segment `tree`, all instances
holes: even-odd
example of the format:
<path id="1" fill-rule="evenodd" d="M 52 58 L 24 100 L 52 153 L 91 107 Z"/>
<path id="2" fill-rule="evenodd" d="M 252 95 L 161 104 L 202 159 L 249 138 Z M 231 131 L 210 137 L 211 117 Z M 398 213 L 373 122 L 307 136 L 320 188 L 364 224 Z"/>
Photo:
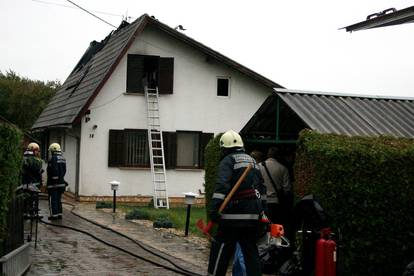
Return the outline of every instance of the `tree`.
<path id="1" fill-rule="evenodd" d="M 12 122 L 24 130 L 29 130 L 60 86 L 61 85 L 59 81 L 49 81 L 45 82 L 37 80 L 31 80 L 25 77 L 21 77 L 10 69 L 3 74 L 0 70 L 0 115 Z"/>

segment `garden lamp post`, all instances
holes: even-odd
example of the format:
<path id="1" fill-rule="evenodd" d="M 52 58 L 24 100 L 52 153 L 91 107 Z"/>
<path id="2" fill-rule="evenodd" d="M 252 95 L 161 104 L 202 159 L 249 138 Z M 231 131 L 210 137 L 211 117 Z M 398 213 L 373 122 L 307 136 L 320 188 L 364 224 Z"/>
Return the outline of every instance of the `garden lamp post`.
<path id="1" fill-rule="evenodd" d="M 186 221 L 185 232 L 185 236 L 188 236 L 188 232 L 190 216 L 191 204 L 192 206 L 195 202 L 195 201 L 197 194 L 190 192 L 186 192 L 188 193 L 184 193 L 185 197 L 185 204 L 187 204 L 187 212 Z"/>
<path id="2" fill-rule="evenodd" d="M 120 184 L 120 182 L 115 180 L 112 181 L 108 183 L 111 185 L 111 190 L 113 190 L 113 213 L 117 212 L 116 211 L 116 191 L 117 191 Z"/>

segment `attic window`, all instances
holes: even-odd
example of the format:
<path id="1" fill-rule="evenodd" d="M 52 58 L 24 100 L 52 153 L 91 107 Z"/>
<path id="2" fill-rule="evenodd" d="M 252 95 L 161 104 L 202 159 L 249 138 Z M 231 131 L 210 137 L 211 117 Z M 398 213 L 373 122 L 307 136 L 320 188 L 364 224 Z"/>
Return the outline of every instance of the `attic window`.
<path id="1" fill-rule="evenodd" d="M 159 93 L 162 94 L 172 94 L 173 92 L 174 58 L 162 58 L 157 56 L 135 55 L 128 55 L 127 66 L 127 78 L 126 93 L 144 93 L 144 87 L 147 86 L 150 88 L 158 87 Z"/>
<path id="2" fill-rule="evenodd" d="M 222 77 L 218 77 L 217 80 L 217 96 L 229 97 L 229 90 L 230 78 Z"/>

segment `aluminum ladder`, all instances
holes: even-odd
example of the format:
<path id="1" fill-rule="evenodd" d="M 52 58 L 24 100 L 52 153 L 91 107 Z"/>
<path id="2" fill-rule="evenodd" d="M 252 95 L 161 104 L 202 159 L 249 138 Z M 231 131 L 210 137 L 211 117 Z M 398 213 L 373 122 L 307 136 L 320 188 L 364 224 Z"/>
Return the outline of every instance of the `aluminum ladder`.
<path id="1" fill-rule="evenodd" d="M 160 125 L 159 102 L 159 98 L 158 87 L 154 88 L 149 88 L 145 85 L 145 96 L 147 104 L 148 134 L 148 140 L 150 156 L 150 160 L 152 179 L 154 190 L 154 194 L 153 199 L 155 208 L 165 208 L 169 209 L 169 204 L 167 188 L 167 184 L 164 149 L 162 133 Z"/>

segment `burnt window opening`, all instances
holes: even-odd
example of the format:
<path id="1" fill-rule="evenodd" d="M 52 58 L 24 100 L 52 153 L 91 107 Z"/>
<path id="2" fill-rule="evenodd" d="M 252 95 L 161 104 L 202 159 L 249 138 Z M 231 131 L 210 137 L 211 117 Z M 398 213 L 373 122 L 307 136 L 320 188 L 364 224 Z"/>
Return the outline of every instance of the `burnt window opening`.
<path id="1" fill-rule="evenodd" d="M 217 96 L 229 97 L 229 78 L 224 78 L 221 77 L 217 78 Z"/>
<path id="2" fill-rule="evenodd" d="M 163 58 L 156 56 L 134 55 L 128 55 L 127 66 L 127 93 L 144 93 L 145 85 L 149 88 L 158 88 L 160 94 L 173 94 L 173 84 L 174 62 L 174 58 Z"/>

